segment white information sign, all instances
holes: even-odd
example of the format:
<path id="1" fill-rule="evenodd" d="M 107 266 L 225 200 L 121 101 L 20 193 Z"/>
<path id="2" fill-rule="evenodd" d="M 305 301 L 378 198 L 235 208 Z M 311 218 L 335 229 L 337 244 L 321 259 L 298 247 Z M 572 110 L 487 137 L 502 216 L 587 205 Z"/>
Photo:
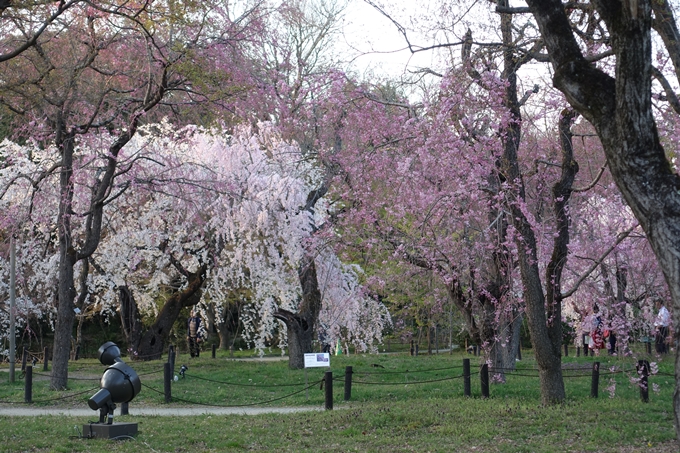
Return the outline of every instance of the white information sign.
<path id="1" fill-rule="evenodd" d="M 330 353 L 305 353 L 304 356 L 304 364 L 305 368 L 318 367 L 330 367 Z"/>

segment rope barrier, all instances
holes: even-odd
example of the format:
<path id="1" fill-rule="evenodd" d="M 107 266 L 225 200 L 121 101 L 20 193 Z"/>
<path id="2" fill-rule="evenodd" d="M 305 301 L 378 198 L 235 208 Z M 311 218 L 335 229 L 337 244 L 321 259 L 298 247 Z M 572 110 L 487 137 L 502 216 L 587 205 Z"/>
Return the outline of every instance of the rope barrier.
<path id="1" fill-rule="evenodd" d="M 45 403 L 63 400 L 84 394 L 93 392 L 99 389 L 99 387 L 95 387 L 90 389 L 61 397 L 49 399 L 41 400 L 34 400 L 30 403 L 23 401 L 14 401 L 0 400 L 0 402 L 8 404 L 28 404 L 41 403 Z"/>
<path id="2" fill-rule="evenodd" d="M 414 370 L 396 371 L 374 372 L 354 371 L 354 374 L 374 375 L 391 374 L 417 373 L 449 370 L 462 368 L 462 366 L 452 366 L 454 367 L 437 368 L 422 370 Z"/>
<path id="3" fill-rule="evenodd" d="M 352 385 L 356 384 L 379 385 L 402 385 L 406 384 L 410 385 L 430 383 L 439 382 L 450 380 L 458 379 L 464 377 L 464 374 L 459 376 L 448 377 L 444 378 L 431 380 L 419 381 L 395 382 L 370 382 L 357 380 L 353 380 Z"/>
<path id="4" fill-rule="evenodd" d="M 658 376 L 675 377 L 675 375 L 670 373 L 658 372 L 655 374 L 654 375 Z"/>
<path id="5" fill-rule="evenodd" d="M 245 387 L 254 387 L 252 388 L 258 387 L 262 388 L 267 387 L 285 387 L 298 386 L 301 384 L 247 384 L 227 382 L 223 381 L 219 381 L 192 375 L 185 373 L 185 377 L 191 377 L 197 379 L 206 381 L 225 385 L 229 385 Z"/>
<path id="6" fill-rule="evenodd" d="M 73 380 L 90 381 L 94 380 L 98 381 L 102 378 L 98 377 L 94 378 L 83 378 L 73 377 L 69 376 L 68 380 Z M 163 373 L 163 369 L 157 369 L 159 370 L 150 371 L 145 373 L 141 373 L 137 372 L 137 376 L 145 376 L 159 373 Z M 48 377 L 51 378 L 52 374 L 41 373 L 39 372 L 33 371 L 33 375 L 36 376 Z"/>
<path id="7" fill-rule="evenodd" d="M 172 395 L 172 399 L 178 401 L 190 404 L 213 407 L 233 408 L 242 407 L 246 407 L 266 404 L 277 401 L 296 395 L 305 391 L 317 385 L 323 381 L 322 379 L 311 384 L 300 390 L 284 396 L 265 401 L 247 404 L 235 405 L 223 405 L 207 403 L 198 402 L 184 399 L 173 396 Z M 158 390 L 152 387 L 142 384 L 142 386 L 151 390 L 157 393 L 164 395 L 164 392 Z"/>
<path id="8" fill-rule="evenodd" d="M 101 377 L 91 378 L 83 378 L 73 377 L 69 376 L 68 378 L 69 380 L 78 381 L 99 381 Z M 40 373 L 34 371 L 32 375 L 37 376 L 47 377 L 51 378 L 53 376 L 50 374 Z"/>

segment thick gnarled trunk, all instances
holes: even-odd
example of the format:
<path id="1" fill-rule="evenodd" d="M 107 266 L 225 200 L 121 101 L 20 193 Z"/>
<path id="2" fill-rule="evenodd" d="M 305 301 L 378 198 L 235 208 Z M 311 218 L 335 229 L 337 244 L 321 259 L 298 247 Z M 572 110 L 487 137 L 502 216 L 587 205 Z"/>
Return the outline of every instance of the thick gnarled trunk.
<path id="1" fill-rule="evenodd" d="M 157 360 L 161 358 L 161 355 L 166 345 L 173 325 L 181 312 L 182 308 L 195 305 L 200 301 L 201 295 L 201 288 L 203 284 L 207 267 L 204 265 L 197 272 L 188 274 L 188 283 L 184 290 L 176 292 L 166 301 L 153 324 L 142 336 L 136 349 L 138 354 L 138 358 L 142 360 Z"/>
<path id="2" fill-rule="evenodd" d="M 119 292 L 119 314 L 121 321 L 122 328 L 128 347 L 128 352 L 132 358 L 138 358 L 138 353 L 137 348 L 140 342 L 142 335 L 142 326 L 141 317 L 136 302 L 132 293 L 127 286 L 122 286 L 118 288 Z"/>
<path id="3" fill-rule="evenodd" d="M 312 347 L 314 336 L 314 329 L 320 313 L 322 296 L 319 288 L 314 258 L 309 256 L 299 269 L 298 274 L 302 289 L 302 300 L 296 314 L 284 309 L 278 309 L 274 316 L 285 323 L 287 330 L 288 342 L 289 368 L 294 369 L 304 369 L 304 354 L 313 352 Z"/>

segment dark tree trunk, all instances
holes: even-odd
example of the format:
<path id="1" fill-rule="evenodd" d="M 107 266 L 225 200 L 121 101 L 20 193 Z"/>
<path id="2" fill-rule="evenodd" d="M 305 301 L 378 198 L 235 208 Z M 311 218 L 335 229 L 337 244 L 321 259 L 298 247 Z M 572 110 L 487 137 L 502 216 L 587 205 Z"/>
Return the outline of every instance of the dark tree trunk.
<path id="1" fill-rule="evenodd" d="M 58 231 L 60 256 L 59 265 L 58 294 L 57 316 L 54 335 L 54 342 L 52 358 L 53 362 L 50 386 L 53 390 L 63 390 L 67 388 L 68 380 L 68 367 L 75 315 L 74 310 L 74 301 L 76 294 L 74 283 L 74 267 L 77 261 L 77 254 L 72 243 L 71 214 L 72 214 L 73 184 L 72 178 L 73 170 L 74 137 L 71 135 L 64 138 L 59 144 L 62 160 L 62 168 L 60 176 L 60 199 L 58 219 Z"/>
<path id="2" fill-rule="evenodd" d="M 503 153 L 500 164 L 500 170 L 504 181 L 514 187 L 508 207 L 512 214 L 511 220 L 517 232 L 516 239 L 519 268 L 524 290 L 527 320 L 540 377 L 541 398 L 544 404 L 562 403 L 566 397 L 561 368 L 562 338 L 561 311 L 561 298 L 551 296 L 551 292 L 559 286 L 560 269 L 549 270 L 546 283 L 548 295 L 544 293 L 538 264 L 537 247 L 535 234 L 522 208 L 526 198 L 523 177 L 519 166 L 517 153 L 521 138 L 521 115 L 517 89 L 517 70 L 520 64 L 513 50 L 513 41 L 512 16 L 508 14 L 501 14 L 501 30 L 503 41 L 506 45 L 504 52 L 503 79 L 506 83 L 503 101 L 513 119 L 502 129 Z M 568 242 L 568 221 L 564 230 L 559 224 L 560 234 L 566 234 L 566 242 L 558 241 L 554 244 L 553 258 L 564 251 Z M 508 7 L 510 2 L 502 1 L 499 5 Z M 550 278 L 558 278 L 557 286 Z M 553 264 L 552 258 L 548 268 Z"/>
<path id="3" fill-rule="evenodd" d="M 211 303 L 206 314 L 208 318 L 208 326 L 209 332 L 216 332 L 219 340 L 219 349 L 228 351 L 234 342 L 229 340 L 237 336 L 238 327 L 237 316 L 234 315 L 234 310 L 238 311 L 239 303 L 228 302 L 223 305 L 218 305 Z"/>
<path id="4" fill-rule="evenodd" d="M 222 350 L 229 350 L 230 346 L 231 346 L 230 341 L 230 336 L 227 322 L 219 322 L 216 324 L 216 328 L 219 340 L 219 348 Z"/>
<path id="5" fill-rule="evenodd" d="M 119 312 L 122 328 L 128 347 L 128 352 L 132 358 L 139 358 L 137 348 L 140 342 L 142 335 L 142 326 L 141 317 L 136 302 L 132 293 L 127 286 L 122 286 L 118 288 L 119 292 Z"/>
<path id="6" fill-rule="evenodd" d="M 201 295 L 201 288 L 203 284 L 207 267 L 204 265 L 195 273 L 188 274 L 188 284 L 184 290 L 176 292 L 168 299 L 159 313 L 153 325 L 143 334 L 137 347 L 138 357 L 143 360 L 156 360 L 160 359 L 163 352 L 173 325 L 181 312 L 182 308 L 195 305 L 200 301 Z"/>
<path id="7" fill-rule="evenodd" d="M 615 79 L 603 72 L 585 58 L 574 35 L 561 0 L 527 0 L 528 5 L 537 21 L 555 71 L 553 79 L 554 85 L 564 93 L 570 104 L 593 125 L 601 141 L 612 176 L 645 232 L 662 269 L 673 300 L 673 323 L 680 326 L 680 177 L 673 172 L 659 138 L 652 109 L 652 43 L 651 32 L 653 3 L 660 26 L 657 30 L 661 34 L 675 64 L 680 58 L 676 48 L 678 41 L 673 15 L 666 2 L 653 2 L 649 0 L 613 4 L 598 1 L 593 3 L 611 36 L 610 42 L 616 58 Z M 675 329 L 672 343 L 676 346 L 674 407 L 676 436 L 680 439 L 680 350 L 677 346 L 680 338 L 680 329 Z M 667 34 L 661 24 L 671 28 L 671 32 Z"/>
<path id="8" fill-rule="evenodd" d="M 502 313 L 499 319 L 496 319 L 496 310 L 494 301 L 485 296 L 480 296 L 476 301 L 467 299 L 458 281 L 453 281 L 447 288 L 449 298 L 463 315 L 468 333 L 473 341 L 481 347 L 487 345 L 485 354 L 492 365 L 493 371 L 497 376 L 497 381 L 504 381 L 504 372 L 515 369 L 521 324 L 524 316 L 516 310 Z M 494 285 L 488 285 L 485 289 L 488 294 L 494 294 Z M 500 298 L 501 294 L 497 292 L 496 296 Z M 497 290 L 502 286 L 495 286 Z M 477 312 L 478 317 L 474 318 Z"/>
<path id="9" fill-rule="evenodd" d="M 302 300 L 296 314 L 279 308 L 274 316 L 284 322 L 287 328 L 288 340 L 289 368 L 294 369 L 304 369 L 304 354 L 313 352 L 314 329 L 320 312 L 322 296 L 319 287 L 315 265 L 313 257 L 307 257 L 306 262 L 301 265 L 298 274 L 302 289 Z"/>
<path id="10" fill-rule="evenodd" d="M 519 347 L 520 333 L 523 317 L 521 313 L 514 312 L 504 315 L 497 328 L 498 338 L 493 343 L 488 355 L 489 361 L 492 365 L 489 371 L 494 373 L 495 377 L 494 382 L 498 383 L 505 382 L 505 373 L 516 369 L 517 352 Z"/>

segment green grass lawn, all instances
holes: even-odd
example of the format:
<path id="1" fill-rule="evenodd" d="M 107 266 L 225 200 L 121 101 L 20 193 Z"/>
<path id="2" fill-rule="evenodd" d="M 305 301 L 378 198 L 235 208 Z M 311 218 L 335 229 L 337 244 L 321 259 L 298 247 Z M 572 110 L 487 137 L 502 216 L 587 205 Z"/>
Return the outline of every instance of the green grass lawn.
<path id="1" fill-rule="evenodd" d="M 680 452 L 674 440 L 672 409 L 673 381 L 673 358 L 668 356 L 659 361 L 659 373 L 650 377 L 649 403 L 641 403 L 639 388 L 630 381 L 635 374 L 635 360 L 608 356 L 564 358 L 567 403 L 553 407 L 541 406 L 536 365 L 531 354 L 525 353 L 515 372 L 506 374 L 506 384 L 491 384 L 491 398 L 481 399 L 479 371 L 480 358 L 458 354 L 421 355 L 417 357 L 399 354 L 332 356 L 330 369 L 334 377 L 334 410 L 293 414 L 237 415 L 209 415 L 185 417 L 134 416 L 134 406 L 176 407 L 202 405 L 233 406 L 324 406 L 324 392 L 318 384 L 327 369 L 289 370 L 286 361 L 253 362 L 233 359 L 219 352 L 214 360 L 209 353 L 196 360 L 180 355 L 176 360 L 175 373 L 183 363 L 189 367 L 184 378 L 172 383 L 173 403 L 163 402 L 163 362 L 128 362 L 139 374 L 143 385 L 141 393 L 130 403 L 130 416 L 116 416 L 116 422 L 131 421 L 139 423 L 139 433 L 133 441 L 79 439 L 78 430 L 87 422 L 98 418 L 94 410 L 91 417 L 0 417 L 1 451 L 126 452 L 151 451 L 173 452 L 232 451 L 381 451 L 580 452 Z M 87 408 L 87 400 L 96 390 L 104 366 L 92 359 L 71 363 L 69 389 L 61 393 L 48 390 L 48 379 L 40 364 L 34 372 L 33 406 Z M 24 381 L 10 384 L 0 372 L 0 404 L 7 406 L 11 401 L 24 408 Z M 472 360 L 471 398 L 464 397 L 462 366 L 464 357 Z M 592 362 L 600 361 L 599 398 L 590 398 Z M 352 399 L 348 402 L 343 401 L 345 367 L 353 367 Z M 617 387 L 613 396 L 606 388 Z"/>

